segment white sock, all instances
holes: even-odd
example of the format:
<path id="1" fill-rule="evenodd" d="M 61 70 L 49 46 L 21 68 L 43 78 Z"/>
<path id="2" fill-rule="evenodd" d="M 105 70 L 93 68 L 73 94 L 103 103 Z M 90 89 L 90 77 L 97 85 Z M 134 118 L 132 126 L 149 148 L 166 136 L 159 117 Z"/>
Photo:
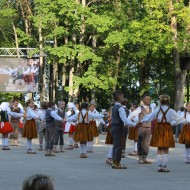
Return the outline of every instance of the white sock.
<path id="1" fill-rule="evenodd" d="M 87 143 L 83 144 L 83 153 L 86 154 L 87 152 Z"/>
<path id="2" fill-rule="evenodd" d="M 138 152 L 137 151 L 137 142 L 134 141 L 134 151 Z"/>
<path id="3" fill-rule="evenodd" d="M 189 149 L 187 148 L 185 148 L 185 158 L 188 159 L 189 157 Z"/>
<path id="4" fill-rule="evenodd" d="M 108 158 L 112 159 L 113 148 L 110 148 L 108 152 Z"/>
<path id="5" fill-rule="evenodd" d="M 87 150 L 93 150 L 93 141 L 87 141 Z"/>
<path id="6" fill-rule="evenodd" d="M 27 139 L 27 149 L 32 149 L 32 140 L 31 139 Z"/>
<path id="7" fill-rule="evenodd" d="M 157 155 L 157 164 L 158 166 L 162 166 L 162 155 L 158 154 L 160 155 Z"/>
<path id="8" fill-rule="evenodd" d="M 84 153 L 83 152 L 83 144 L 80 144 L 79 147 L 80 154 Z"/>
<path id="9" fill-rule="evenodd" d="M 3 145 L 8 146 L 9 146 L 9 142 L 8 138 L 5 138 L 4 142 L 6 143 Z"/>
<path id="10" fill-rule="evenodd" d="M 6 146 L 5 143 L 5 138 L 2 138 L 2 146 Z"/>
<path id="11" fill-rule="evenodd" d="M 166 167 L 168 162 L 168 154 L 163 154 L 162 157 L 162 166 Z"/>
<path id="12" fill-rule="evenodd" d="M 73 138 L 71 137 L 69 137 L 69 144 L 72 145 L 73 145 Z"/>

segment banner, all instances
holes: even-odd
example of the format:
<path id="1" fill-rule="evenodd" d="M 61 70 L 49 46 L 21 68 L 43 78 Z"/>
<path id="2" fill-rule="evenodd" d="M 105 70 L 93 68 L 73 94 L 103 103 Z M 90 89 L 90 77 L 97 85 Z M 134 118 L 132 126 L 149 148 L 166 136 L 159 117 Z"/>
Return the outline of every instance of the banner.
<path id="1" fill-rule="evenodd" d="M 13 58 L 0 58 L 0 92 L 38 92 L 38 85 L 39 67 L 40 67 L 39 63 L 39 59 L 33 59 Z"/>

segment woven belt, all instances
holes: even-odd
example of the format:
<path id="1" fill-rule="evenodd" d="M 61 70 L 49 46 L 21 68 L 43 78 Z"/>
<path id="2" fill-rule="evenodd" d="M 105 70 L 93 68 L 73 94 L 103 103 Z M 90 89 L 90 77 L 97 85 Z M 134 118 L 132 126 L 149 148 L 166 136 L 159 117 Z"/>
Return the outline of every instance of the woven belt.
<path id="1" fill-rule="evenodd" d="M 151 128 L 149 127 L 141 127 L 144 128 Z"/>

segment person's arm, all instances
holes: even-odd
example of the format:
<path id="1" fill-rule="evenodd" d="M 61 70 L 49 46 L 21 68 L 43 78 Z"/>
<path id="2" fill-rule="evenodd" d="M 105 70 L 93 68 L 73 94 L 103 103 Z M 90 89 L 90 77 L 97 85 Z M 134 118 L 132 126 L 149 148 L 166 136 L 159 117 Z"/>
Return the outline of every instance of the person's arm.
<path id="1" fill-rule="evenodd" d="M 139 105 L 139 107 L 129 114 L 128 119 L 131 120 L 132 120 L 141 113 L 141 107 Z"/>
<path id="2" fill-rule="evenodd" d="M 187 121 L 183 116 L 183 115 L 178 114 L 175 110 L 171 109 L 170 108 L 170 113 L 169 113 L 171 118 L 171 122 L 170 123 L 172 126 L 177 125 L 182 123 L 186 123 Z"/>
<path id="3" fill-rule="evenodd" d="M 18 118 L 22 117 L 24 114 L 25 113 L 20 113 L 12 112 L 10 108 L 7 108 L 7 113 L 8 115 L 13 117 Z"/>
<path id="4" fill-rule="evenodd" d="M 104 115 L 103 114 L 99 114 L 97 111 L 96 113 L 88 112 L 88 115 L 89 119 L 100 119 L 104 117 Z"/>
<path id="5" fill-rule="evenodd" d="M 142 123 L 146 122 L 144 123 L 150 122 L 155 119 L 156 119 L 156 116 L 160 108 L 157 108 L 157 109 L 152 112 L 152 113 L 145 115 L 141 121 Z"/>
<path id="6" fill-rule="evenodd" d="M 78 114 L 80 113 L 75 113 L 75 114 L 69 117 L 66 117 L 66 121 L 68 122 L 77 121 L 78 119 Z"/>
<path id="7" fill-rule="evenodd" d="M 27 116 L 28 118 L 37 119 L 39 118 L 38 114 L 31 109 L 27 109 Z"/>
<path id="8" fill-rule="evenodd" d="M 59 121 L 63 121 L 63 118 L 60 117 L 56 112 L 57 111 L 51 111 L 50 114 L 54 119 Z"/>
<path id="9" fill-rule="evenodd" d="M 125 126 L 126 126 L 126 125 L 130 127 L 131 126 L 135 127 L 137 124 L 133 122 L 129 119 L 128 119 L 125 111 L 123 107 L 120 107 L 119 110 L 119 115 Z"/>

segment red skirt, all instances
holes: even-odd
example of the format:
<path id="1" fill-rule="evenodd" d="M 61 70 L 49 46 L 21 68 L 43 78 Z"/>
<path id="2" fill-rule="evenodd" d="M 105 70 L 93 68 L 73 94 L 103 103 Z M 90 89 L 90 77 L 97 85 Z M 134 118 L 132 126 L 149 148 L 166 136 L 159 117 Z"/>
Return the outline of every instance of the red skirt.
<path id="1" fill-rule="evenodd" d="M 190 125 L 187 125 L 187 124 L 183 126 L 179 139 L 179 143 L 184 144 L 190 145 Z"/>
<path id="2" fill-rule="evenodd" d="M 76 130 L 76 126 L 73 125 L 68 122 L 64 125 L 64 134 L 70 133 L 74 133 Z"/>
<path id="3" fill-rule="evenodd" d="M 1 134 L 5 133 L 9 133 L 13 132 L 13 129 L 9 122 L 0 122 L 0 133 L 3 133 Z"/>
<path id="4" fill-rule="evenodd" d="M 168 123 L 156 123 L 155 129 L 151 139 L 150 146 L 154 147 L 165 148 L 170 148 L 168 147 L 174 148 L 175 146 L 175 144 L 173 134 L 173 130 L 170 124 Z"/>

